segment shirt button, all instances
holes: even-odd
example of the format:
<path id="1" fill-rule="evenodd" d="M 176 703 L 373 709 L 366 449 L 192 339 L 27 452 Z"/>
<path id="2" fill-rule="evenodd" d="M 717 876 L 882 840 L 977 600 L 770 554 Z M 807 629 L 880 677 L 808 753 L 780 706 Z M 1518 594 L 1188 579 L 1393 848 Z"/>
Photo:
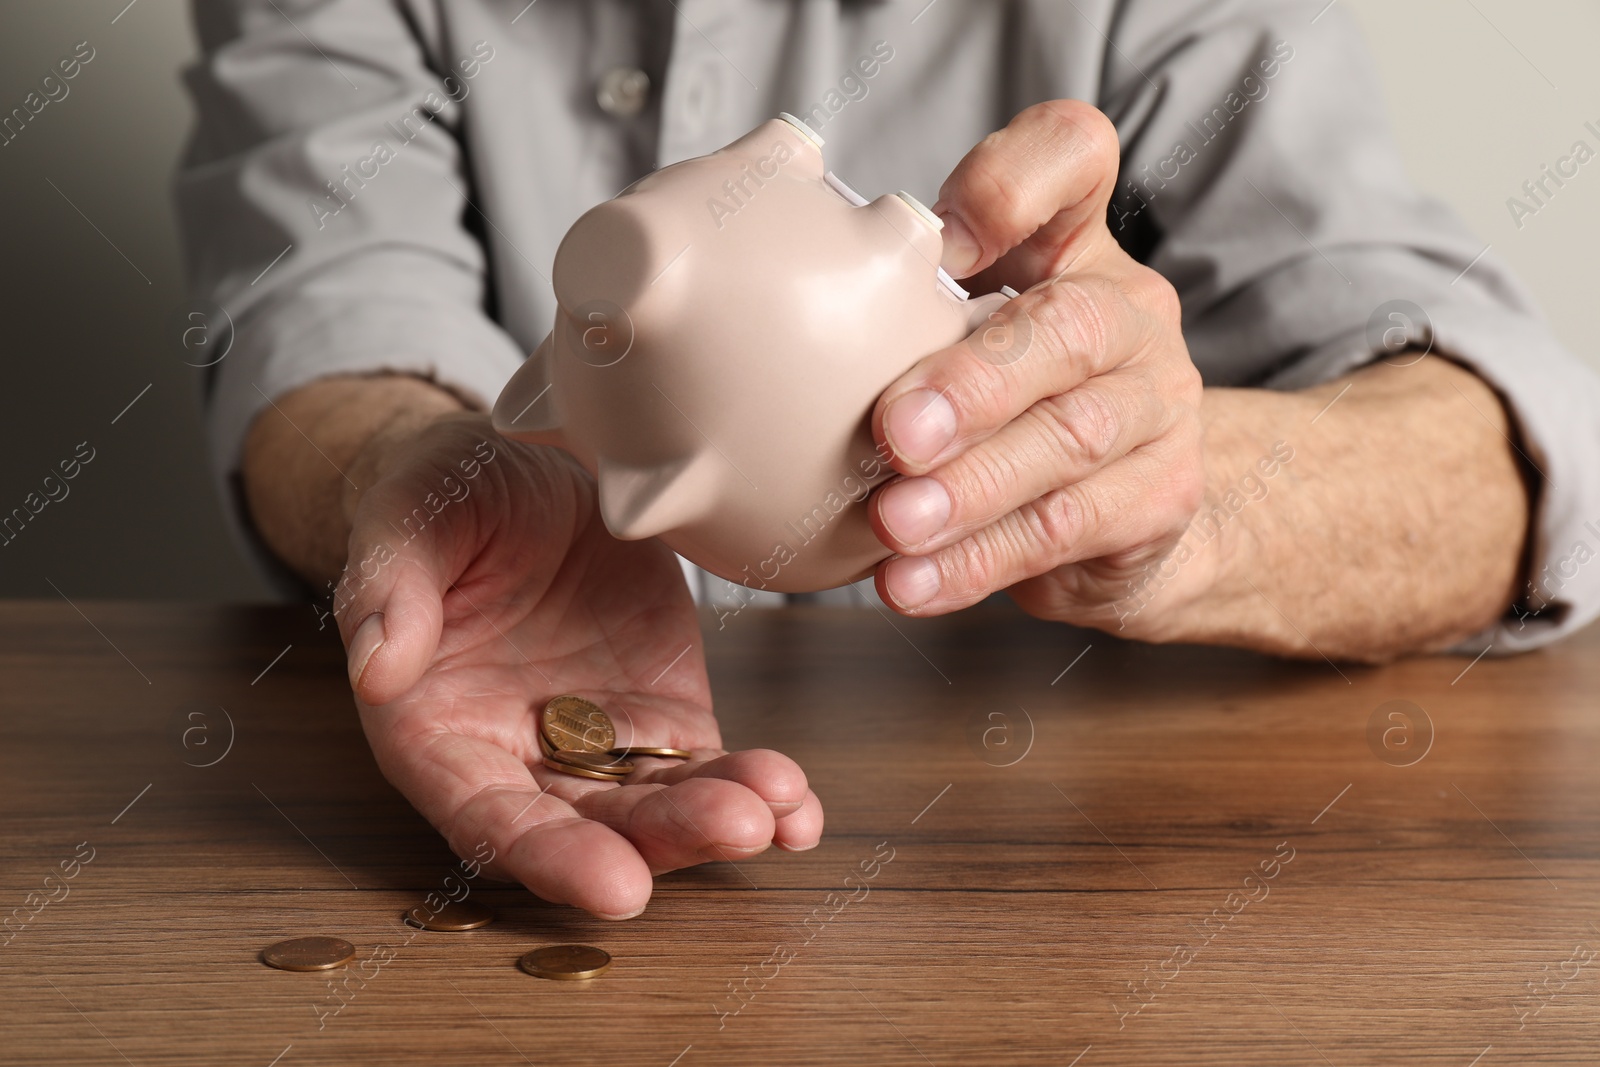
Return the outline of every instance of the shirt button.
<path id="1" fill-rule="evenodd" d="M 651 80 L 643 70 L 629 67 L 620 67 L 606 72 L 600 79 L 596 94 L 597 103 L 602 110 L 613 117 L 624 118 L 635 116 L 642 110 L 648 98 Z"/>

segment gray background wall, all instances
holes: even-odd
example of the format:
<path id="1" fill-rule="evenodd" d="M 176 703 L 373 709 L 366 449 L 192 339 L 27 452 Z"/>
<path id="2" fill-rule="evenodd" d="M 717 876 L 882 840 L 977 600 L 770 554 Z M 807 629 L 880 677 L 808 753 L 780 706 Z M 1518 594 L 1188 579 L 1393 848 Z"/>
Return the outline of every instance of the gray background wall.
<path id="1" fill-rule="evenodd" d="M 49 505 L 0 554 L 0 596 L 71 597 L 230 599 L 265 595 L 228 540 L 207 476 L 196 408 L 199 377 L 181 340 L 188 323 L 166 186 L 191 115 L 177 75 L 194 51 L 184 3 L 173 0 L 5 0 L 0 37 L 0 113 L 8 113 L 82 39 L 97 50 L 64 99 L 47 106 L 14 142 L 0 149 L 0 330 L 6 366 L 0 397 L 0 514 L 18 505 L 83 440 L 96 456 L 70 484 L 70 496 Z M 1359 18 L 1378 58 L 1407 160 L 1416 181 L 1452 204 L 1494 250 L 1515 266 L 1571 347 L 1600 367 L 1600 349 L 1590 328 L 1593 250 L 1600 236 L 1600 159 L 1588 165 L 1540 212 L 1516 227 L 1504 201 L 1571 147 L 1588 119 L 1600 126 L 1600 70 L 1589 55 L 1600 36 L 1600 7 L 1583 0 L 1334 0 Z M 1325 0 L 1306 0 L 1308 21 Z"/>

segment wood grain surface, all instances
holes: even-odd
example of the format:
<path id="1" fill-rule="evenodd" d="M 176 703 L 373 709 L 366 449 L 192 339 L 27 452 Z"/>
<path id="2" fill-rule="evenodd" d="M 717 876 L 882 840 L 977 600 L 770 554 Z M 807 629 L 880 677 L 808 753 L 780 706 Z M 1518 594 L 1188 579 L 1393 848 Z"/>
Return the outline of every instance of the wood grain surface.
<path id="1" fill-rule="evenodd" d="M 460 867 L 439 839 L 378 774 L 355 721 L 337 642 L 308 609 L 77 603 L 0 605 L 0 918 L 0 1062 L 23 1064 L 577 1064 L 696 1067 L 703 1064 L 1433 1064 L 1450 1066 L 1600 1062 L 1600 629 L 1519 660 L 1426 658 L 1379 669 L 1281 663 L 1230 651 L 1138 646 L 988 608 L 924 623 L 841 609 L 749 610 L 706 632 L 720 715 L 730 747 L 773 746 L 799 759 L 828 810 L 821 847 L 666 875 L 641 918 L 606 924 L 507 887 L 473 883 L 472 896 L 497 908 L 499 922 L 468 934 L 414 933 L 398 917 Z M 598 945 L 616 957 L 609 974 L 588 983 L 541 982 L 515 968 L 526 949 L 567 940 Z M 267 969 L 256 957 L 278 938 L 335 934 L 357 945 L 357 963 L 342 972 L 299 974 Z"/>

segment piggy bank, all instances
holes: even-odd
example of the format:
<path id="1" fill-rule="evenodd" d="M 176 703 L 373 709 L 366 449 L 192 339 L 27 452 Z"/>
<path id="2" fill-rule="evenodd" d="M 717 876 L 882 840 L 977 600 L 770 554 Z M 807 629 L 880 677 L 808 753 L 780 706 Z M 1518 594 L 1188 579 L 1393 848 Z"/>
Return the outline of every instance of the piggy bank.
<path id="1" fill-rule="evenodd" d="M 493 411 L 494 428 L 511 439 L 557 446 L 571 453 L 596 479 L 603 522 L 618 539 L 660 538 L 676 552 L 714 574 L 743 585 L 787 592 L 815 591 L 862 579 L 889 553 L 870 530 L 865 500 L 874 486 L 892 476 L 888 452 L 875 446 L 868 421 L 879 394 L 922 357 L 971 336 L 1012 292 L 972 299 L 940 270 L 942 222 L 907 193 L 867 201 L 825 170 L 820 138 L 799 120 L 784 114 L 714 153 L 657 170 L 577 219 L 557 249 L 552 281 L 559 308 L 553 330 L 501 392 Z"/>

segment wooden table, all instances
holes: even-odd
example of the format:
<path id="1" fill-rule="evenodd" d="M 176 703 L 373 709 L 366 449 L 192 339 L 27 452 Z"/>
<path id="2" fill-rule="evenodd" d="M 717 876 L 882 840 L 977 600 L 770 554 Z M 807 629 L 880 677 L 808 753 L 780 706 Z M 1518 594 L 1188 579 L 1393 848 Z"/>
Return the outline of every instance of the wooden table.
<path id="1" fill-rule="evenodd" d="M 1508 661 L 1429 658 L 1380 669 L 1282 663 L 1222 650 L 1141 647 L 991 609 L 924 623 L 835 608 L 742 614 L 707 637 L 722 721 L 731 747 L 774 746 L 800 759 L 828 810 L 820 848 L 667 875 L 645 915 L 620 925 L 592 919 L 510 888 L 475 888 L 501 920 L 470 934 L 413 934 L 397 917 L 456 868 L 444 844 L 378 775 L 354 720 L 337 643 L 307 609 L 55 603 L 0 606 L 0 780 L 4 803 L 0 1062 L 83 1064 L 680 1064 L 1429 1064 L 1594 1063 L 1600 1059 L 1600 714 L 1600 628 L 1551 651 Z M 329 975 L 276 972 L 256 960 L 267 943 L 312 932 L 347 937 L 366 966 L 335 995 Z M 526 948 L 569 939 L 600 945 L 617 958 L 608 975 L 588 983 L 541 982 L 514 967 Z"/>

